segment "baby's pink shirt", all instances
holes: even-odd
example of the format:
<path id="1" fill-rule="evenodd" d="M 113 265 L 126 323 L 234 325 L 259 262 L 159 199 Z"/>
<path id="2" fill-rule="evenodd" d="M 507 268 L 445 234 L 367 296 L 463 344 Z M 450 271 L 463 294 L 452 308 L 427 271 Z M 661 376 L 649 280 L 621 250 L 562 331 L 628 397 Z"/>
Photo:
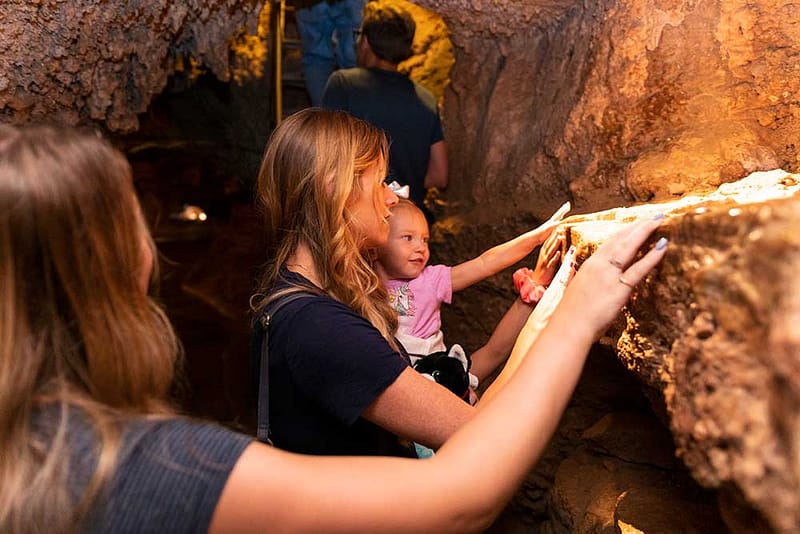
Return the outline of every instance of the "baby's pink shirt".
<path id="1" fill-rule="evenodd" d="M 441 327 L 440 307 L 442 302 L 450 303 L 452 299 L 451 267 L 443 265 L 426 266 L 417 278 L 410 280 L 390 280 L 385 282 L 391 306 L 399 315 L 399 332 L 422 338 L 427 338 L 435 334 Z"/>

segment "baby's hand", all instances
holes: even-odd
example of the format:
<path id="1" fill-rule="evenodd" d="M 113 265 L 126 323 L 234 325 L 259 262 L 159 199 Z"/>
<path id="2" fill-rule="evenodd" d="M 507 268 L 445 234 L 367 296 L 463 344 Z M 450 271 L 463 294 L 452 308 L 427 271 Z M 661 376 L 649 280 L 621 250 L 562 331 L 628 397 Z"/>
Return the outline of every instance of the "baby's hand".
<path id="1" fill-rule="evenodd" d="M 571 210 L 571 203 L 567 201 L 546 221 L 531 232 L 536 233 L 540 239 L 537 244 L 543 242 L 552 235 L 553 228 L 556 228 L 565 215 Z"/>
<path id="2" fill-rule="evenodd" d="M 561 250 L 566 241 L 565 231 L 562 227 L 550 235 L 543 245 L 539 253 L 536 266 L 533 271 L 527 268 L 518 269 L 513 276 L 515 286 L 518 291 L 523 302 L 534 303 L 539 301 L 553 278 L 561 258 Z"/>
<path id="3" fill-rule="evenodd" d="M 564 227 L 559 227 L 545 242 L 540 250 L 533 276 L 537 283 L 546 286 L 550 284 L 560 262 L 561 256 L 561 250 L 566 246 L 566 235 Z"/>

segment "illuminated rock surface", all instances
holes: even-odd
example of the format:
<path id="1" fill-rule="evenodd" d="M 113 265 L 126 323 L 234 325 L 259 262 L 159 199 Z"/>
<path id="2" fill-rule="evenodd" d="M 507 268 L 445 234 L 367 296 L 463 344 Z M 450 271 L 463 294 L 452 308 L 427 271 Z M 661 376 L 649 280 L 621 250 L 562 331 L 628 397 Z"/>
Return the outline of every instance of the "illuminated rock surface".
<path id="1" fill-rule="evenodd" d="M 453 159 L 449 200 L 474 209 L 468 219 L 497 222 L 498 214 L 534 213 L 541 221 L 570 196 L 580 211 L 592 211 L 639 201 L 667 198 L 740 178 L 754 171 L 781 167 L 795 173 L 799 167 L 796 140 L 800 131 L 800 37 L 800 7 L 789 0 L 685 2 L 638 0 L 573 2 L 505 0 L 419 0 L 420 4 L 440 12 L 448 26 L 454 46 L 455 63 L 445 101 L 445 125 Z"/>
<path id="2" fill-rule="evenodd" d="M 507 0 L 420 0 L 419 4 L 441 13 L 450 30 L 456 61 L 445 97 L 444 118 L 451 162 L 448 217 L 442 219 L 433 251 L 438 260 L 455 264 L 531 226 L 568 198 L 584 213 L 641 201 L 674 199 L 690 191 L 713 188 L 754 171 L 778 167 L 797 172 L 800 122 L 800 31 L 798 6 L 787 1 L 676 3 L 658 1 L 562 2 Z M 698 482 L 719 489 L 726 522 L 736 530 L 800 531 L 800 440 L 798 337 L 800 289 L 795 281 L 798 262 L 798 199 L 739 205 L 729 198 L 707 202 L 703 214 L 685 204 L 671 212 L 662 232 L 672 240 L 667 260 L 650 285 L 642 286 L 626 312 L 626 328 L 615 345 L 624 364 L 646 383 L 653 405 L 660 405 L 674 436 L 678 453 Z M 207 68 L 220 79 L 237 76 L 229 67 L 229 42 L 245 25 L 254 32 L 260 3 L 252 0 L 103 2 L 96 0 L 4 1 L 0 17 L 0 121 L 19 123 L 44 120 L 72 124 L 97 124 L 118 133 L 137 129 L 137 117 L 165 87 L 175 69 Z M 463 292 L 444 313 L 447 339 L 478 347 L 513 296 L 507 272 Z M 548 486 L 596 468 L 594 461 L 579 461 L 585 451 L 568 450 L 562 430 L 552 448 L 572 459 L 562 465 L 557 453 L 542 460 L 529 510 L 545 513 Z M 602 512 L 601 525 L 641 527 L 635 503 L 681 503 L 680 497 L 659 486 L 648 492 L 630 490 Z M 637 207 L 604 214 L 606 224 L 584 223 L 573 217 L 573 240 L 588 247 L 606 237 L 617 217 L 636 216 Z M 246 311 L 245 299 L 218 303 L 220 284 L 193 281 L 183 288 L 236 319 Z M 414 76 L 435 75 L 426 62 L 414 59 L 406 66 Z M 562 426 L 580 438 L 585 429 L 568 410 Z M 237 283 L 227 268 L 225 284 L 247 294 L 250 273 Z M 565 504 L 581 501 L 558 483 L 552 493 Z M 259 133 L 251 144 L 258 159 L 264 136 Z M 569 505 L 576 517 L 591 508 Z M 610 486 L 586 481 L 606 495 Z M 260 63 L 264 51 L 259 47 L 252 60 Z M 219 277 L 219 263 L 206 266 Z M 567 518 L 560 525 L 580 524 Z M 600 418 L 593 411 L 584 420 Z"/>
<path id="3" fill-rule="evenodd" d="M 800 314 L 800 285 L 797 274 L 800 257 L 800 198 L 796 194 L 800 177 L 777 171 L 755 175 L 735 184 L 725 184 L 714 195 L 595 214 L 591 219 L 625 219 L 664 210 L 666 218 L 662 233 L 670 238 L 669 252 L 663 267 L 636 291 L 632 303 L 624 311 L 625 326 L 616 348 L 625 365 L 662 396 L 679 455 L 697 480 L 707 487 L 720 488 L 723 512 L 732 512 L 725 520 L 744 531 L 766 521 L 775 532 L 800 530 L 800 336 L 797 325 Z M 589 246 L 601 240 L 598 230 L 611 233 L 614 225 L 585 222 L 571 228 L 576 242 Z M 744 508 L 752 508 L 754 514 L 743 517 Z"/>
<path id="4" fill-rule="evenodd" d="M 729 526 L 736 531 L 796 532 L 800 527 L 800 338 L 797 325 L 800 317 L 800 285 L 797 274 L 800 257 L 800 176 L 775 171 L 755 174 L 738 182 L 726 184 L 710 195 L 686 197 L 677 201 L 617 209 L 569 219 L 570 241 L 586 254 L 625 222 L 663 212 L 666 220 L 657 234 L 669 237 L 669 250 L 662 267 L 637 289 L 612 334 L 620 360 L 650 388 L 657 402 L 663 403 L 678 453 L 696 480 L 706 487 L 719 489 L 720 510 Z"/>

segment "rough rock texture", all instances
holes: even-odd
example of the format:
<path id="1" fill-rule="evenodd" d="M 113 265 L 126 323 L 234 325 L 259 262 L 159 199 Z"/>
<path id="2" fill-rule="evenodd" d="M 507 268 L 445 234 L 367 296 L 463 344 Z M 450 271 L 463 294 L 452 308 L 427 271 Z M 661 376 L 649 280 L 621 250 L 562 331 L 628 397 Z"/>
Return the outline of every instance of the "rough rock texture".
<path id="1" fill-rule="evenodd" d="M 444 116 L 451 157 L 450 209 L 462 215 L 445 219 L 436 230 L 435 256 L 451 264 L 466 259 L 534 224 L 569 197 L 582 212 L 709 189 L 755 170 L 780 166 L 794 172 L 798 167 L 800 40 L 797 5 L 786 1 L 732 2 L 667 2 L 663 0 L 556 2 L 512 0 L 419 0 L 419 4 L 441 13 L 450 28 L 456 61 L 445 98 Z M 793 280 L 798 251 L 798 200 L 739 206 L 723 199 L 702 212 L 685 207 L 664 226 L 673 243 L 667 261 L 651 283 L 640 288 L 618 327 L 620 359 L 647 384 L 657 410 L 671 426 L 679 455 L 700 483 L 719 490 L 726 523 L 734 530 L 798 531 L 800 460 L 799 336 L 791 329 L 800 319 L 800 288 Z M 229 42 L 245 25 L 254 30 L 260 3 L 255 0 L 134 1 L 111 3 L 98 0 L 0 0 L 0 121 L 20 123 L 45 119 L 69 124 L 96 122 L 113 131 L 129 131 L 174 70 L 207 67 L 220 79 L 241 78 L 229 68 Z M 477 349 L 513 296 L 508 271 L 462 293 L 444 316 L 447 336 Z M 561 468 L 558 454 L 574 447 L 556 437 L 553 454 L 541 461 L 531 507 L 542 511 L 546 489 Z M 637 527 L 636 503 L 651 503 L 665 496 L 635 491 L 614 502 L 612 521 Z M 589 247 L 604 236 L 589 237 L 591 228 L 612 226 L 573 220 L 573 238 Z M 256 66 L 263 61 L 263 49 L 254 45 L 250 57 Z M 569 435 L 581 424 L 565 414 Z M 406 66 L 416 78 L 419 59 Z M 253 146 L 262 144 L 262 132 L 255 130 Z M 237 316 L 244 308 L 236 304 L 229 315 Z M 195 283 L 183 287 L 197 294 Z M 231 115 L 224 105 L 218 115 Z"/>
<path id="2" fill-rule="evenodd" d="M 450 32 L 456 58 L 443 110 L 451 160 L 448 214 L 435 230 L 435 260 L 453 265 L 542 221 L 565 200 L 572 200 L 578 213 L 709 190 L 755 171 L 781 167 L 796 173 L 799 162 L 796 141 L 800 127 L 800 29 L 796 4 L 787 1 L 737 2 L 725 0 L 698 3 L 645 0 L 562 2 L 503 0 L 417 0 L 442 15 Z M 655 407 L 672 426 L 680 454 L 701 484 L 721 489 L 727 524 L 744 532 L 766 521 L 773 530 L 797 529 L 797 402 L 797 393 L 790 385 L 797 376 L 796 342 L 788 328 L 774 328 L 790 320 L 790 287 L 775 288 L 776 269 L 791 269 L 791 251 L 770 252 L 744 247 L 735 254 L 723 254 L 747 268 L 770 261 L 763 278 L 748 270 L 739 275 L 716 262 L 703 272 L 718 290 L 709 285 L 706 306 L 719 294 L 750 304 L 739 308 L 719 304 L 705 327 L 690 294 L 698 276 L 686 266 L 660 287 L 662 303 L 640 297 L 639 325 L 655 317 L 673 329 L 656 340 L 661 354 L 679 350 L 670 346 L 700 317 L 699 329 L 715 328 L 709 338 L 723 338 L 738 350 L 712 345 L 708 356 L 702 356 L 706 344 L 696 340 L 683 350 L 687 375 L 665 387 L 662 368 L 675 372 L 681 359 L 650 358 L 650 352 L 625 350 L 627 364 L 651 385 Z M 509 270 L 456 296 L 443 315 L 447 339 L 478 348 L 513 297 Z M 699 225 L 681 238 L 687 250 L 698 244 L 696 261 L 702 266 L 704 249 L 740 238 L 756 217 L 748 208 L 738 216 L 693 214 L 680 223 Z M 719 335 L 717 313 L 729 323 L 739 319 L 738 330 Z M 779 354 L 795 354 L 768 366 L 761 361 Z M 781 292 L 774 307 L 766 297 Z"/>
<path id="3" fill-rule="evenodd" d="M 662 267 L 635 291 L 631 303 L 625 308 L 616 350 L 627 367 L 662 396 L 679 455 L 701 485 L 719 489 L 725 521 L 732 530 L 742 532 L 761 530 L 792 532 L 800 530 L 800 342 L 796 321 L 800 316 L 800 289 L 796 269 L 800 256 L 800 194 L 800 176 L 778 171 L 756 174 L 734 184 L 724 184 L 713 196 L 684 198 L 679 201 L 614 210 L 568 220 L 570 240 L 587 253 L 625 221 L 662 211 L 668 215 L 660 233 L 670 238 L 669 250 Z"/>
<path id="4" fill-rule="evenodd" d="M 592 348 L 577 386 L 555 434 L 550 440 L 542 456 L 508 507 L 490 530 L 491 534 L 521 534 L 535 532 L 546 532 L 545 528 L 562 529 L 567 517 L 573 517 L 576 513 L 559 507 L 562 501 L 551 497 L 551 491 L 564 460 L 580 453 L 596 456 L 595 462 L 601 463 L 605 458 L 614 457 L 624 462 L 677 469 L 669 431 L 652 414 L 648 401 L 642 394 L 639 380 L 624 367 L 610 347 L 598 345 Z M 702 491 L 698 486 L 687 481 L 686 488 L 693 486 L 694 494 Z M 596 494 L 587 492 L 586 502 L 591 501 Z M 613 516 L 613 508 L 608 508 L 606 516 Z M 584 485 L 588 488 L 590 480 L 583 477 Z M 602 508 L 602 504 L 591 505 L 596 509 Z"/>
<path id="5" fill-rule="evenodd" d="M 161 0 L 110 2 L 99 0 L 4 0 L 0 9 L 0 121 L 17 123 L 46 120 L 71 125 L 96 121 L 113 131 L 130 131 L 138 128 L 137 114 L 146 111 L 152 97 L 163 90 L 169 76 L 179 68 L 188 68 L 189 63 L 205 65 L 220 79 L 228 80 L 229 41 L 247 26 L 255 32 L 261 2 L 257 0 L 191 0 L 180 2 Z"/>
<path id="6" fill-rule="evenodd" d="M 676 532 L 701 534 L 725 532 L 712 495 L 699 489 L 675 460 L 669 433 L 654 420 L 635 413 L 617 412 L 604 417 L 582 435 L 584 444 L 561 463 L 556 474 L 551 496 L 551 510 L 557 513 L 540 529 L 544 533 L 561 533 Z"/>
<path id="7" fill-rule="evenodd" d="M 701 2 L 666 2 L 662 0 L 640 0 L 563 2 L 504 0 L 418 0 L 420 4 L 441 13 L 450 30 L 456 59 L 445 101 L 445 124 L 452 164 L 449 200 L 461 209 L 474 206 L 469 219 L 495 223 L 498 212 L 510 216 L 528 211 L 542 219 L 569 197 L 580 211 L 590 211 L 629 203 L 633 200 L 661 199 L 737 179 L 753 171 L 781 167 L 791 171 L 798 169 L 798 152 L 795 141 L 800 130 L 800 30 L 798 5 L 787 0 L 768 0 L 745 4 L 732 0 Z"/>

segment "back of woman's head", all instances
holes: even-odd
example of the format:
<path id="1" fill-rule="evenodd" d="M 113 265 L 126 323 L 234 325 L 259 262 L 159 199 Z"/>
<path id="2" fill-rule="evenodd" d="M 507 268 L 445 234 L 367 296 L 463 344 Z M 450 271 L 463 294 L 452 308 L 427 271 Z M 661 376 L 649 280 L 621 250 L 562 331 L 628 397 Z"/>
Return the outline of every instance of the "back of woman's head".
<path id="1" fill-rule="evenodd" d="M 310 108 L 296 113 L 283 121 L 273 133 L 267 146 L 258 179 L 258 200 L 264 210 L 269 264 L 261 289 L 266 290 L 277 280 L 280 267 L 287 261 L 301 242 L 308 246 L 315 263 L 323 290 L 362 313 L 387 335 L 391 327 L 392 313 L 383 309 L 383 287 L 363 255 L 361 242 L 348 208 L 361 190 L 360 175 L 373 166 L 378 166 L 378 172 L 386 173 L 388 146 L 385 135 L 377 128 L 344 112 Z"/>
<path id="2" fill-rule="evenodd" d="M 22 129 L 0 126 L 0 348 L 0 449 L 4 450 L 0 464 L 0 477 L 4 481 L 0 496 L 0 529 L 24 529 L 54 511 L 40 499 L 59 475 L 52 454 L 32 451 L 31 419 L 55 406 L 79 405 L 88 417 L 99 425 L 98 435 L 107 436 L 109 413 L 164 411 L 163 398 L 172 380 L 177 346 L 172 330 L 161 311 L 146 295 L 141 283 L 145 247 L 150 241 L 134 195 L 130 168 L 122 154 L 95 136 L 44 127 Z M 59 428 L 66 426 L 66 417 L 57 417 L 50 423 Z"/>

